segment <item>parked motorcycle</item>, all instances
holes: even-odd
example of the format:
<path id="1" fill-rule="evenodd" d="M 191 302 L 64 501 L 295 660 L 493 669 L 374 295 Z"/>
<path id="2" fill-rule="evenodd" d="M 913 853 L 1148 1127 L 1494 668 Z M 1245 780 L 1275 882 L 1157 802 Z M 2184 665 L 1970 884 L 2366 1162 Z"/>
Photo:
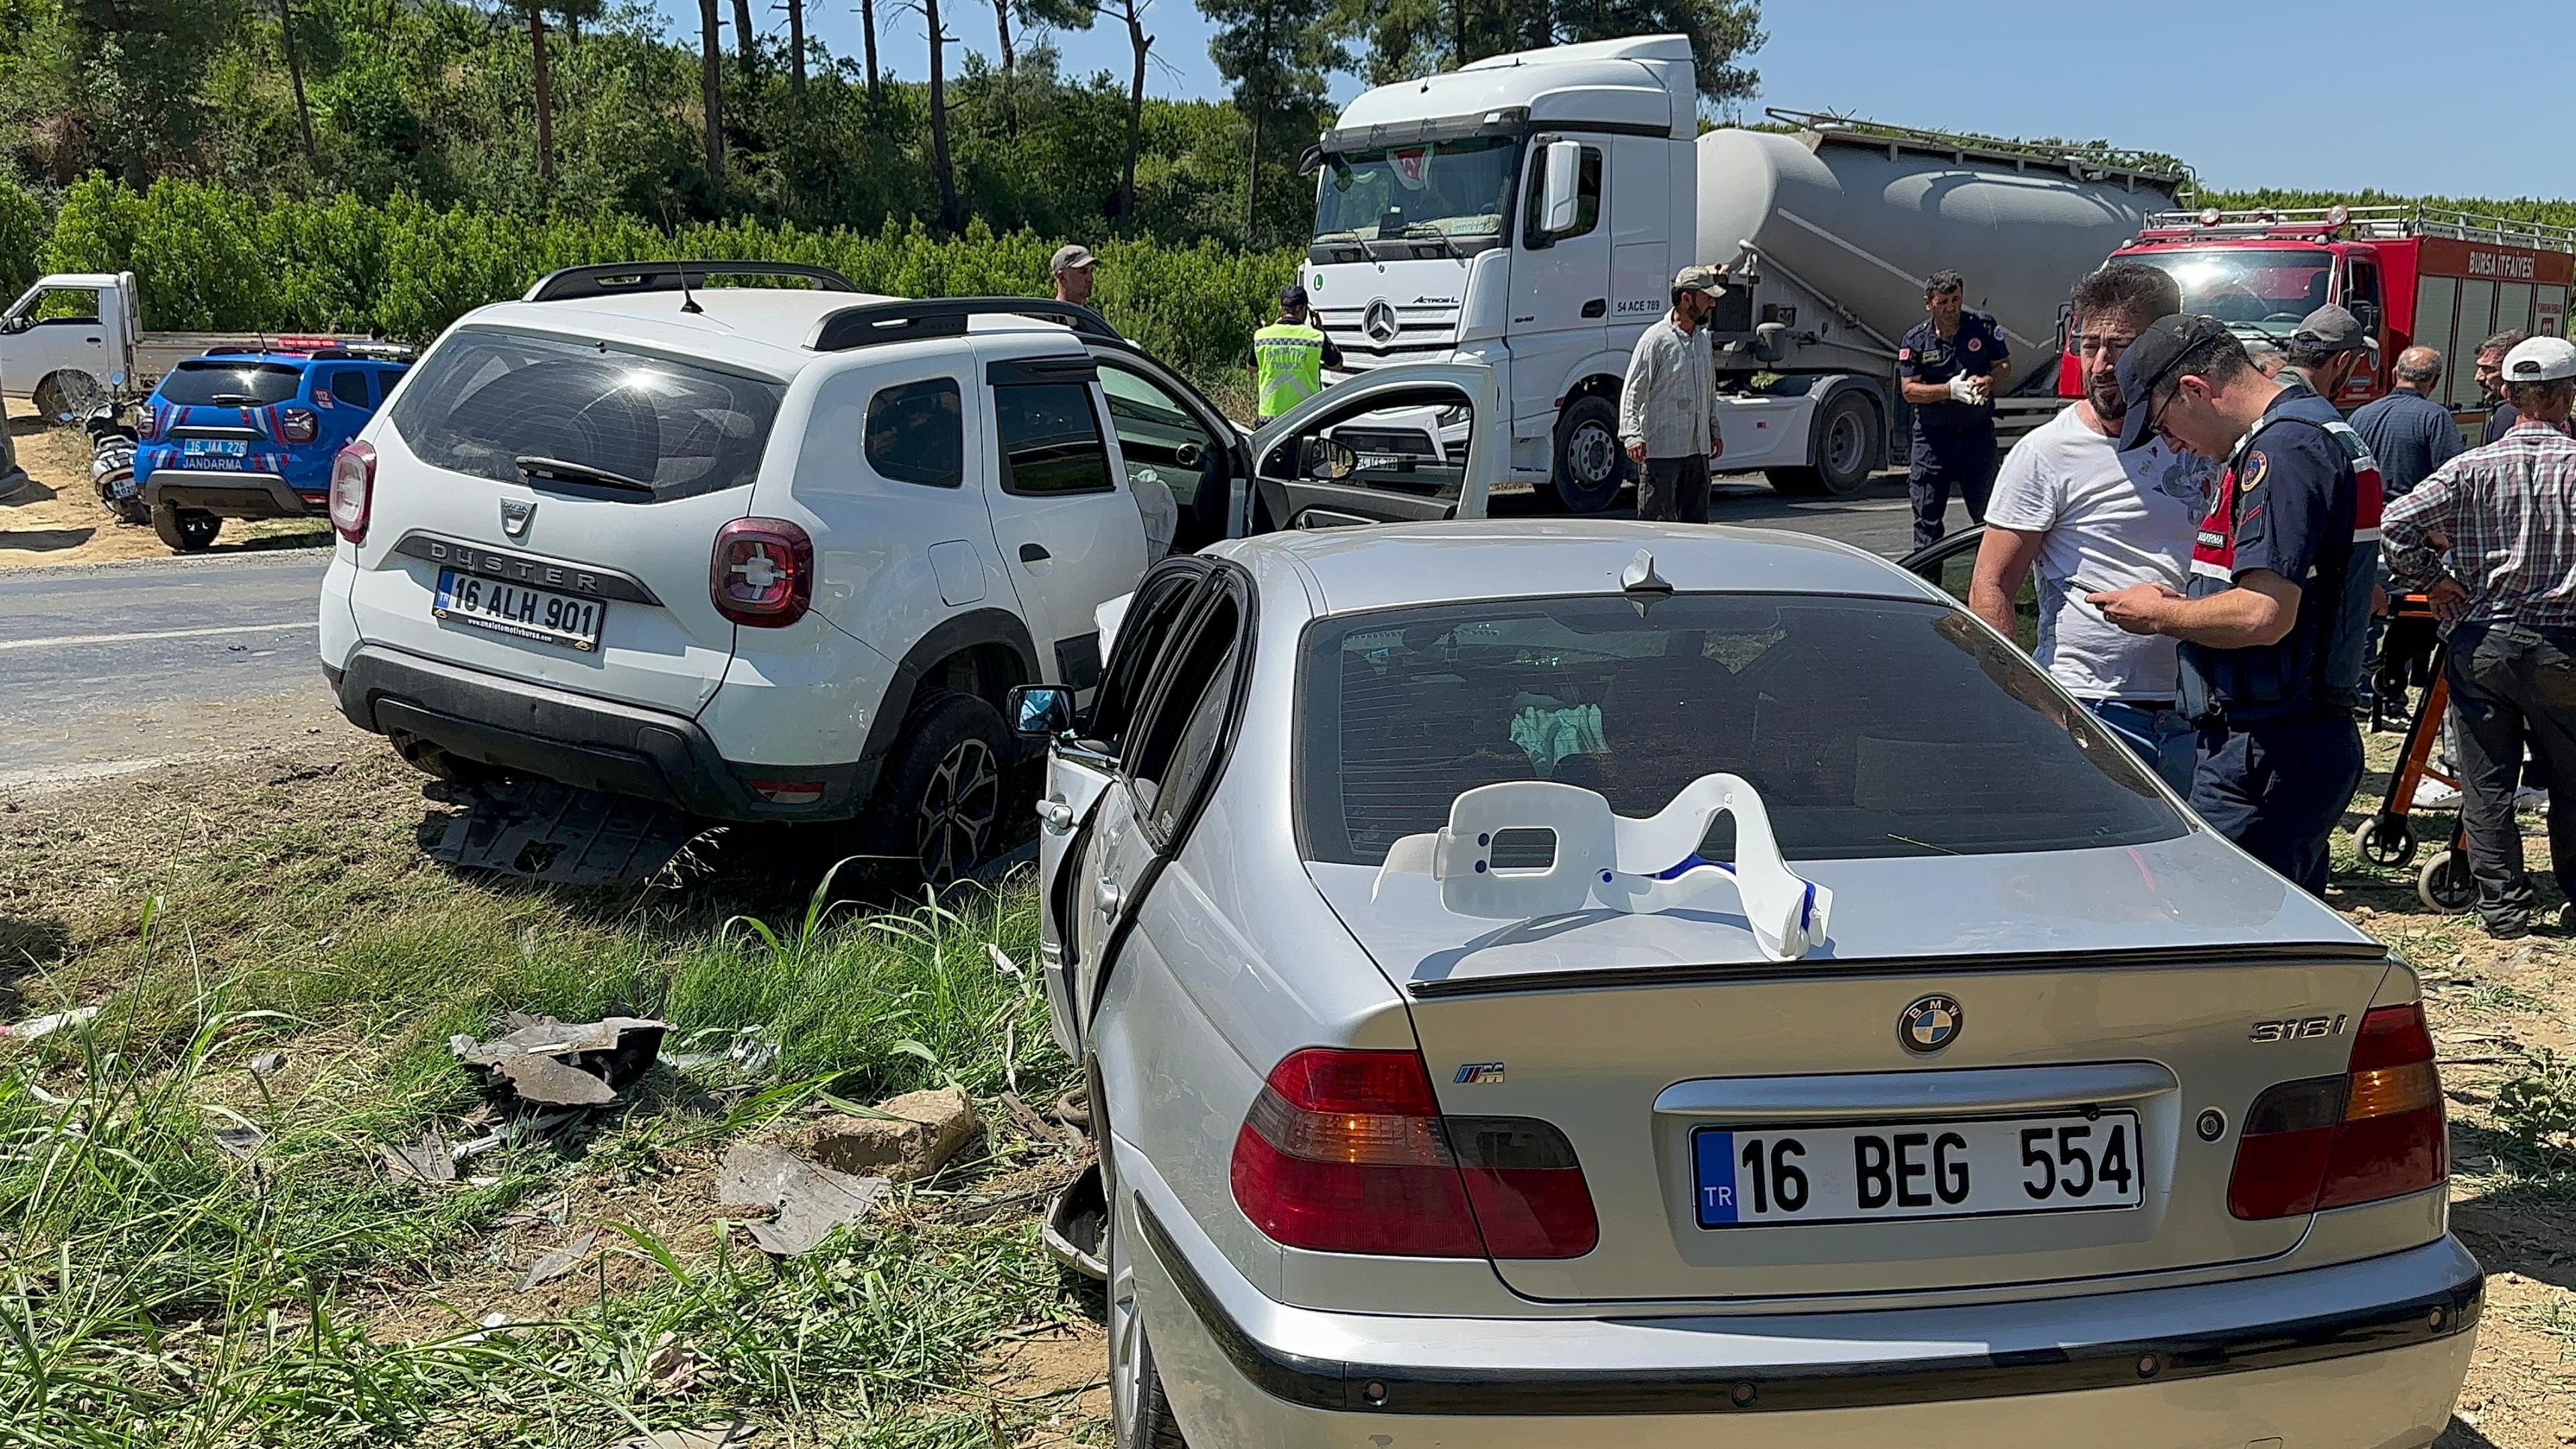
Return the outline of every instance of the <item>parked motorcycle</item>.
<path id="1" fill-rule="evenodd" d="M 89 411 L 84 426 L 93 443 L 91 474 L 101 505 L 122 523 L 148 524 L 150 514 L 142 503 L 134 466 L 138 439 L 136 427 L 124 419 L 124 410 L 115 404 L 103 404 Z"/>

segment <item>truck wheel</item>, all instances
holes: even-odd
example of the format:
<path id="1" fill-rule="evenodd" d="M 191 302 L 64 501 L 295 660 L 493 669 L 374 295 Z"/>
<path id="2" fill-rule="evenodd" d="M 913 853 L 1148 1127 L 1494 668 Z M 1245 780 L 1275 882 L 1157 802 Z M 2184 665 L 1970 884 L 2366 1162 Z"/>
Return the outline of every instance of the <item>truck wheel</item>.
<path id="1" fill-rule="evenodd" d="M 212 545 L 221 527 L 221 519 L 212 514 L 194 510 L 182 510 L 166 503 L 153 508 L 151 518 L 156 533 L 163 543 L 180 554 L 204 551 Z"/>
<path id="2" fill-rule="evenodd" d="M 1881 431 L 1876 411 L 1865 396 L 1854 389 L 1835 394 L 1820 410 L 1810 431 L 1810 466 L 1766 469 L 1766 477 L 1777 493 L 1792 496 L 1850 496 L 1863 490 L 1881 453 Z"/>
<path id="3" fill-rule="evenodd" d="M 1008 772 L 1012 742 L 994 705 L 972 695 L 943 691 L 917 704 L 906 721 L 880 783 L 865 842 L 875 854 L 890 858 L 912 879 L 943 887 L 969 874 L 997 854 L 1006 830 L 1005 806 L 1012 793 Z"/>
<path id="4" fill-rule="evenodd" d="M 47 375 L 37 383 L 31 395 L 31 400 L 39 415 L 48 422 L 67 422 L 75 419 L 94 404 L 91 400 L 102 394 L 98 384 L 85 373 L 67 370 Z"/>
<path id="5" fill-rule="evenodd" d="M 1629 462 L 1617 436 L 1618 418 L 1615 402 L 1597 395 L 1578 399 L 1561 412 L 1554 431 L 1552 479 L 1541 489 L 1542 501 L 1563 512 L 1580 514 L 1601 512 L 1611 507 L 1630 474 Z"/>

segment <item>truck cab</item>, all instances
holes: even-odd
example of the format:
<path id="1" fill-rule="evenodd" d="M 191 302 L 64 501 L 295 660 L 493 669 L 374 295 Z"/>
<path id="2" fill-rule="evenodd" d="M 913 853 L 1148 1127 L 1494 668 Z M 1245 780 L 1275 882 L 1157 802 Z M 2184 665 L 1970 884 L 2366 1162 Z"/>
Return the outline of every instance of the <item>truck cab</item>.
<path id="1" fill-rule="evenodd" d="M 39 279 L 0 314 L 0 380 L 5 380 L 9 396 L 30 398 L 44 417 L 66 422 L 90 403 L 126 386 L 131 370 L 132 341 L 138 332 L 134 276 L 130 273 L 58 274 Z"/>
<path id="2" fill-rule="evenodd" d="M 1457 360 L 1494 369 L 1508 414 L 1507 481 L 1570 513 L 1611 507 L 1630 472 L 1617 436 L 1618 398 L 1636 338 L 1668 309 L 1672 276 L 1686 264 L 1728 264 L 1734 280 L 1709 322 L 1726 471 L 1761 471 L 1785 494 L 1856 493 L 1911 423 L 1896 378 L 1900 338 L 1922 316 L 1924 279 L 1948 267 L 1972 272 L 1970 302 L 1999 318 L 2023 382 L 2053 411 L 2052 321 L 2072 284 L 2171 198 L 2172 176 L 2087 148 L 2028 146 L 1777 110 L 1789 133 L 1699 127 L 1698 79 L 1688 37 L 1659 34 L 1493 56 L 1445 74 L 1376 88 L 1355 99 L 1305 157 L 1317 181 L 1317 215 L 1301 283 L 1353 373 L 1404 361 Z"/>
<path id="3" fill-rule="evenodd" d="M 2334 402 L 2347 411 L 2388 392 L 2397 353 L 2417 344 L 2435 348 L 2446 361 L 2441 400 L 2467 425 L 2482 425 L 2487 411 L 2470 368 L 2480 342 L 2501 331 L 2564 334 L 2571 279 L 2576 279 L 2576 230 L 2424 207 L 2335 205 L 2329 208 L 2159 213 L 2112 257 L 2162 267 L 2181 284 L 2184 311 L 2214 316 L 2243 338 L 2284 346 L 2308 312 L 2329 303 L 2347 307 L 2380 342 L 2375 366 L 2357 371 Z"/>

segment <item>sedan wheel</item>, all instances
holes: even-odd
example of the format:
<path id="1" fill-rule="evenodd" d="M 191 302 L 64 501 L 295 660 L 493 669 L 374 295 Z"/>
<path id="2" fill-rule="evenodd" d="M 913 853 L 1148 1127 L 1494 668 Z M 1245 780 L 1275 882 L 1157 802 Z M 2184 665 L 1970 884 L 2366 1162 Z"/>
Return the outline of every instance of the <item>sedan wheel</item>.
<path id="1" fill-rule="evenodd" d="M 1108 1199 L 1106 1315 L 1113 1442 L 1120 1449 L 1187 1449 L 1187 1442 L 1173 1417 L 1138 1308 L 1132 1248 L 1136 1232 L 1134 1203 L 1123 1197 L 1108 1162 L 1109 1134 L 1104 1130 L 1095 1134 L 1103 1149 L 1101 1176 Z"/>

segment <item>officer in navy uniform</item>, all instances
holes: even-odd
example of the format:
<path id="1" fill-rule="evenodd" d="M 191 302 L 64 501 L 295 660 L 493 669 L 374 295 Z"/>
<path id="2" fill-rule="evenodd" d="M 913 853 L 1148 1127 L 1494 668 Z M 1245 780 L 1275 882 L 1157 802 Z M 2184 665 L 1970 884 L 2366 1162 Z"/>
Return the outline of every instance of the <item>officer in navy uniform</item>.
<path id="1" fill-rule="evenodd" d="M 2204 732 L 2190 803 L 2204 820 L 2290 880 L 2322 897 L 2327 878 L 2329 841 L 2362 776 L 2362 744 L 2354 718 L 2377 563 L 2382 484 L 2369 448 L 2322 397 L 2263 377 L 2222 323 L 2178 314 L 2157 320 L 2130 345 L 2117 367 L 2129 408 L 2119 446 L 2140 447 L 2151 437 L 2226 465 L 2195 539 L 2188 594 L 2151 582 L 2087 598 L 2108 620 L 2130 632 L 2178 638 L 2184 707 Z"/>
<path id="2" fill-rule="evenodd" d="M 2010 362 L 2002 329 L 1990 313 L 1964 307 L 1962 274 L 1946 269 L 1928 278 L 1925 306 L 1930 318 L 1907 331 L 1899 350 L 1900 389 L 1915 411 L 1909 484 L 1914 519 L 1913 544 L 1918 551 L 1941 539 L 1950 489 L 1955 482 L 1973 520 L 1981 525 L 1999 463 L 1992 407 L 1993 391 L 2006 380 Z"/>

